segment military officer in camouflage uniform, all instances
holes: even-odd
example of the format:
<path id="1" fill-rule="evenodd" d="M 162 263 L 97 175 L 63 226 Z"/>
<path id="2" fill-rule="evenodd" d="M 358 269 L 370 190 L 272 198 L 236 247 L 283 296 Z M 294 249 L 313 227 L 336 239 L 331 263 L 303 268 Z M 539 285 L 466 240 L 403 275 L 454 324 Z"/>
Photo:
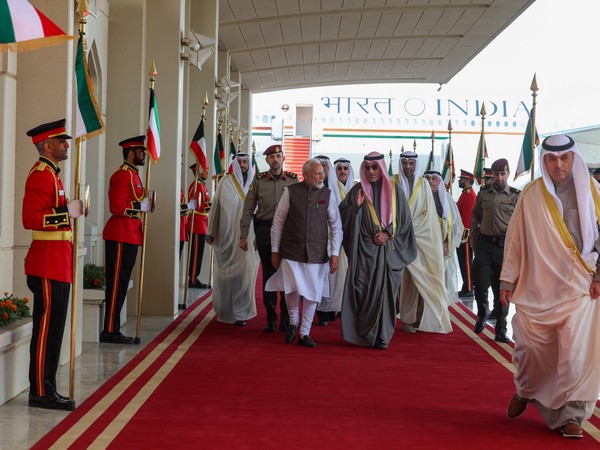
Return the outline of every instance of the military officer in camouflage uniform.
<path id="1" fill-rule="evenodd" d="M 488 291 L 491 284 L 494 295 L 494 313 L 496 317 L 495 335 L 495 341 L 507 343 L 511 340 L 506 336 L 508 307 L 501 305 L 499 294 L 499 278 L 501 271 L 503 259 L 505 233 L 519 196 L 520 190 L 507 185 L 507 179 L 510 172 L 507 159 L 501 158 L 492 164 L 493 183 L 489 188 L 481 190 L 478 194 L 471 218 L 470 235 L 470 242 L 475 254 L 473 265 L 473 276 L 475 296 L 478 308 L 477 319 L 474 329 L 475 333 L 480 333 L 484 329 L 486 320 L 490 315 L 488 304 Z"/>
<path id="2" fill-rule="evenodd" d="M 297 174 L 283 170 L 284 155 L 281 145 L 272 145 L 265 150 L 264 154 L 270 169 L 255 176 L 253 181 L 249 188 L 244 204 L 242 216 L 240 223 L 240 240 L 239 247 L 246 252 L 248 248 L 247 238 L 251 219 L 253 221 L 257 248 L 261 260 L 263 288 L 263 301 L 267 314 L 267 324 L 263 331 L 270 333 L 275 332 L 277 317 L 277 292 L 265 292 L 265 285 L 267 281 L 276 271 L 271 262 L 271 239 L 270 235 L 272 222 L 275 211 L 283 193 L 283 188 L 298 182 Z M 285 331 L 289 324 L 289 317 L 284 292 L 280 292 L 280 318 L 279 331 Z"/>

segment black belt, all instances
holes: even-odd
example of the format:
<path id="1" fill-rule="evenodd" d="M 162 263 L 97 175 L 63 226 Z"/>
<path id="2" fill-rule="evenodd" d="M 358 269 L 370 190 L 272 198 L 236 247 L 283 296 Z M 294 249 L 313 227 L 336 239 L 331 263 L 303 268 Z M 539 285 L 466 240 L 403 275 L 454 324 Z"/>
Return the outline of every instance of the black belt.
<path id="1" fill-rule="evenodd" d="M 490 242 L 494 244 L 503 243 L 505 239 L 505 234 L 504 234 L 497 236 L 487 235 L 479 233 L 479 239 L 485 241 Z"/>
<path id="2" fill-rule="evenodd" d="M 253 221 L 255 229 L 257 227 L 271 227 L 272 225 L 272 220 L 261 220 L 254 218 Z"/>

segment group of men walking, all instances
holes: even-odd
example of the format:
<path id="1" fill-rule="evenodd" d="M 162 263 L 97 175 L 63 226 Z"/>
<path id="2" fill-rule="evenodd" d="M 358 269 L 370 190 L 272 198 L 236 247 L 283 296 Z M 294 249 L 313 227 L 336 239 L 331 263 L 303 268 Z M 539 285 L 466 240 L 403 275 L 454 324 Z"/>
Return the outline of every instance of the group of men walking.
<path id="1" fill-rule="evenodd" d="M 236 154 L 230 174 L 221 179 L 211 205 L 200 170 L 188 193 L 189 203 L 182 194 L 182 215 L 197 213 L 200 225 L 186 228 L 192 236 L 193 256 L 199 265 L 204 240 L 214 247 L 213 305 L 219 321 L 241 326 L 256 315 L 254 289 L 260 256 L 267 332 L 284 331 L 284 341 L 312 348 L 318 344 L 309 336 L 315 313 L 321 326 L 341 316 L 341 337 L 354 344 L 386 350 L 400 318 L 405 332 L 452 332 L 447 305 L 456 300 L 455 253 L 464 279 L 458 296 L 474 295 L 478 306 L 474 333 L 481 333 L 491 313 L 496 317 L 495 340 L 501 343 L 511 342 L 506 334 L 509 301 L 517 305 L 513 323 L 516 392 L 506 413 L 513 419 L 522 414 L 530 402 L 537 406 L 549 427 L 568 437 L 582 437 L 582 423 L 591 415 L 600 387 L 598 336 L 600 284 L 600 187 L 591 177 L 572 139 L 561 134 L 544 139 L 540 157 L 541 177 L 528 185 L 523 193 L 507 184 L 510 172 L 507 159 L 496 160 L 491 167 L 491 183 L 474 195 L 472 174 L 463 170 L 458 182 L 463 191 L 457 204 L 446 190 L 440 172 L 428 171 L 421 177 L 416 153 L 401 153 L 398 177 L 388 176 L 383 155 L 374 151 L 363 157 L 356 184 L 350 161 L 341 158 L 332 164 L 325 155 L 307 161 L 302 168 L 303 179 L 283 169 L 285 157 L 282 147 L 274 144 L 264 152 L 269 170 L 255 175 L 247 154 Z M 66 316 L 72 269 L 71 220 L 83 214 L 83 202 L 66 199 L 57 164 L 69 156 L 64 119 L 38 126 L 28 132 L 40 156 L 27 177 L 23 207 L 23 227 L 32 230 L 33 240 L 24 264 L 27 282 L 34 295 L 29 406 L 67 410 L 69 400 L 56 392 L 56 371 Z M 120 314 L 138 248 L 142 243 L 142 214 L 152 211 L 152 202 L 143 187 L 137 169 L 145 163 L 144 135 L 120 141 L 124 161 L 110 179 L 109 204 L 111 215 L 104 229 L 107 277 L 105 320 L 100 342 L 129 345 L 134 340 L 120 333 Z M 191 265 L 188 284 L 200 288 L 197 266 Z M 491 285 L 494 296 L 493 309 L 489 309 L 488 292 Z"/>

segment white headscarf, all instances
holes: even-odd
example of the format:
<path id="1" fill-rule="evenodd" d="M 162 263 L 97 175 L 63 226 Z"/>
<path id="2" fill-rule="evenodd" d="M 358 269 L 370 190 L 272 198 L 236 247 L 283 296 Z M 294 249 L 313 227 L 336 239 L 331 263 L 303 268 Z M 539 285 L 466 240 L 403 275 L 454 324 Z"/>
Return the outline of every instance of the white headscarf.
<path id="1" fill-rule="evenodd" d="M 338 206 L 341 202 L 341 196 L 334 167 L 329 158 L 329 157 L 323 155 L 319 155 L 314 158 L 317 159 L 321 162 L 325 162 L 328 166 L 328 171 L 327 175 L 328 183 L 328 187 L 331 191 Z"/>
<path id="2" fill-rule="evenodd" d="M 598 231 L 597 220 L 595 216 L 595 208 L 590 187 L 590 175 L 586 165 L 574 142 L 569 136 L 563 135 L 555 135 L 546 138 L 542 143 L 539 160 L 539 165 L 545 187 L 552 196 L 562 216 L 564 214 L 562 204 L 556 195 L 553 182 L 544 164 L 544 156 L 548 154 L 552 154 L 558 157 L 565 153 L 570 151 L 574 153 L 573 171 L 573 180 L 575 187 L 581 231 L 583 242 L 583 248 L 581 253 L 584 259 L 591 253 L 594 248 L 595 242 L 598 238 Z"/>
<path id="3" fill-rule="evenodd" d="M 399 165 L 399 175 L 402 187 L 405 193 L 407 198 L 409 198 L 412 191 L 416 185 L 417 182 L 420 175 L 420 166 L 418 156 L 415 152 L 410 151 L 406 151 L 400 154 Z M 409 186 L 408 180 L 404 173 L 402 165 L 402 159 L 413 159 L 416 161 L 413 181 L 413 185 Z"/>
<path id="4" fill-rule="evenodd" d="M 233 170 L 233 174 L 236 178 L 242 188 L 245 195 L 247 194 L 249 187 L 253 180 L 254 176 L 254 169 L 250 161 L 249 155 L 242 153 L 237 153 L 231 164 Z M 248 159 L 249 165 L 246 179 L 245 183 L 242 172 L 237 158 L 244 158 Z"/>
<path id="5" fill-rule="evenodd" d="M 448 219 L 448 206 L 447 193 L 444 182 L 439 172 L 435 171 L 428 171 L 423 175 L 428 175 L 439 179 L 440 183 L 438 186 L 437 192 L 443 209 L 442 218 L 446 220 Z"/>
<path id="6" fill-rule="evenodd" d="M 347 180 L 344 185 L 345 189 L 346 187 L 346 192 L 350 190 L 353 186 L 354 184 L 355 176 L 353 168 L 350 161 L 344 158 L 340 158 L 334 162 L 334 165 L 336 169 L 338 165 L 343 164 L 344 164 L 348 165 L 349 169 L 349 174 Z M 336 177 L 337 175 L 337 171 L 336 172 Z"/>

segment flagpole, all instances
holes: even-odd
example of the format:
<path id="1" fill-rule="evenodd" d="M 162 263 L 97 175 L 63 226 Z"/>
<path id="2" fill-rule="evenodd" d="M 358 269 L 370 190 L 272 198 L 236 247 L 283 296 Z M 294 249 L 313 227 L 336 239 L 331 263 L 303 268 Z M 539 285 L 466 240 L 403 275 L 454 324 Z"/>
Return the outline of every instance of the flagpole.
<path id="1" fill-rule="evenodd" d="M 79 235 L 79 219 L 73 219 L 72 240 L 72 280 L 71 325 L 70 348 L 69 392 L 69 400 L 67 408 L 70 412 L 76 409 L 76 403 L 74 397 L 75 364 L 76 344 L 76 330 L 78 279 L 78 257 Z M 76 152 L 74 182 L 74 200 L 80 200 L 81 166 L 81 140 L 77 137 L 75 143 Z M 85 34 L 86 16 L 88 12 L 88 4 L 87 0 L 79 1 L 79 6 L 77 11 L 80 17 L 79 26 L 79 30 L 80 36 L 84 39 Z"/>
<path id="2" fill-rule="evenodd" d="M 447 155 L 450 150 L 452 150 L 451 142 L 452 136 L 452 132 L 453 128 L 452 127 L 451 121 L 449 118 L 447 130 L 448 130 L 448 147 L 446 151 Z M 452 153 L 450 162 L 451 166 L 446 170 L 450 170 L 450 176 L 449 191 L 451 195 L 452 193 L 452 188 L 454 180 L 453 166 L 453 155 Z"/>
<path id="3" fill-rule="evenodd" d="M 474 176 L 477 180 L 480 185 L 481 185 L 484 173 L 485 157 L 484 135 L 485 131 L 485 117 L 487 113 L 485 108 L 485 104 L 483 101 L 480 111 L 482 125 L 481 126 L 481 131 L 478 149 L 477 155 L 477 159 L 475 167 Z M 479 153 L 481 149 L 481 154 Z"/>
<path id="4" fill-rule="evenodd" d="M 429 170 L 435 170 L 434 156 L 434 152 L 435 136 L 434 130 L 432 130 L 431 135 L 431 152 L 430 154 L 431 166 Z"/>
<path id="5" fill-rule="evenodd" d="M 531 127 L 530 131 L 531 137 L 532 158 L 531 162 L 530 173 L 530 178 L 532 182 L 534 180 L 535 164 L 535 152 L 536 144 L 535 146 L 536 136 L 535 112 L 536 104 L 536 100 L 538 88 L 536 78 L 535 72 L 530 88 L 532 92 L 533 104 L 530 117 Z"/>
<path id="6" fill-rule="evenodd" d="M 143 217 L 142 240 L 142 245 L 140 259 L 141 259 L 139 281 L 137 308 L 137 319 L 135 344 L 140 344 L 141 340 L 140 336 L 141 320 L 144 279 L 145 258 L 146 242 L 148 217 L 148 213 L 146 212 Z M 150 192 L 149 187 L 150 183 L 151 163 L 151 159 L 149 154 L 147 154 L 146 161 L 146 168 L 145 187 L 144 197 L 148 197 Z M 157 73 L 154 59 L 153 58 L 149 74 L 150 88 L 151 95 L 154 88 L 155 80 Z"/>
<path id="7" fill-rule="evenodd" d="M 186 274 L 186 280 L 184 288 L 184 294 L 183 303 L 179 304 L 178 308 L 183 310 L 187 309 L 188 287 L 190 278 L 189 273 L 190 269 L 192 245 L 192 241 L 194 237 L 194 224 L 196 215 L 195 210 L 192 210 L 191 215 L 191 222 L 187 255 Z M 194 197 L 198 197 L 198 187 L 200 163 L 196 160 L 196 168 L 194 186 Z M 205 92 L 202 102 L 202 116 L 201 121 L 204 121 L 206 114 L 206 107 L 208 103 L 207 95 Z M 202 203 L 202 199 L 200 196 L 197 207 Z M 211 261 L 212 259 L 212 245 L 211 247 Z M 211 285 L 210 280 L 209 281 L 209 285 Z"/>

